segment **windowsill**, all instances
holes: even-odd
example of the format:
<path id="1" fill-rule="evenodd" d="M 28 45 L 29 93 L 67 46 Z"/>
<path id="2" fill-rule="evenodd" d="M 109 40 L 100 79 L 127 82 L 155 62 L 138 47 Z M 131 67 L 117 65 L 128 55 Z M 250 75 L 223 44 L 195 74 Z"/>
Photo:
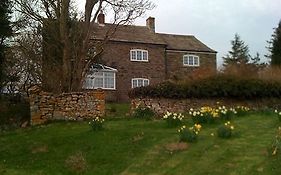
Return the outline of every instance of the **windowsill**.
<path id="1" fill-rule="evenodd" d="M 82 89 L 89 90 L 110 90 L 115 91 L 116 89 L 117 88 L 112 89 L 114 88 L 84 88 Z"/>
<path id="2" fill-rule="evenodd" d="M 147 60 L 129 60 L 132 62 L 150 62 Z"/>
<path id="3" fill-rule="evenodd" d="M 200 65 L 182 65 L 185 67 L 200 67 Z"/>
<path id="4" fill-rule="evenodd" d="M 100 89 L 103 90 L 116 90 L 116 88 L 94 88 L 94 90 Z"/>

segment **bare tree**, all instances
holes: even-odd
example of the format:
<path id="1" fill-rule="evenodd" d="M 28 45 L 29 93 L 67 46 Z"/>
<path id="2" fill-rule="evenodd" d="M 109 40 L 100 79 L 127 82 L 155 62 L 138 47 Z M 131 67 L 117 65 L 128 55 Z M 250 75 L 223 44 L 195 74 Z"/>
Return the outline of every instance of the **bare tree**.
<path id="1" fill-rule="evenodd" d="M 104 42 L 96 43 L 93 45 L 90 41 L 93 36 L 92 32 L 96 26 L 94 22 L 95 22 L 101 10 L 109 12 L 113 17 L 113 26 L 106 34 L 104 41 L 107 41 L 110 36 L 120 24 L 125 24 L 130 23 L 137 18 L 141 16 L 148 10 L 152 9 L 155 6 L 148 0 L 85 0 L 85 8 L 82 17 L 79 17 L 79 14 L 75 8 L 75 4 L 70 0 L 36 0 L 32 1 L 26 0 L 14 0 L 18 11 L 23 15 L 25 19 L 32 21 L 30 26 L 42 29 L 43 45 L 42 56 L 43 62 L 43 85 L 47 90 L 55 92 L 64 92 L 77 91 L 81 90 L 84 78 L 89 70 L 90 66 L 101 53 Z M 95 49 L 94 55 L 89 56 L 89 50 L 94 47 Z M 44 67 L 48 67 L 48 69 L 44 69 Z"/>
<path id="2" fill-rule="evenodd" d="M 42 80 L 41 65 L 42 67 L 42 40 L 40 36 L 37 31 L 30 31 L 29 33 L 25 33 L 20 35 L 13 38 L 13 43 L 7 51 L 7 59 L 4 64 L 6 68 L 5 70 L 7 75 L 6 90 L 11 93 L 18 92 L 23 92 L 27 93 L 28 89 L 31 85 L 40 83 Z"/>

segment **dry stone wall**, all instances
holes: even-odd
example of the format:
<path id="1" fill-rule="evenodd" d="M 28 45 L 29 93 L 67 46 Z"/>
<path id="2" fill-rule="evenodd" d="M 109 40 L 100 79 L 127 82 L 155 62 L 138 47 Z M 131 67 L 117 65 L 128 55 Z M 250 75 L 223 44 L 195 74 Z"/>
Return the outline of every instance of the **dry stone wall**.
<path id="1" fill-rule="evenodd" d="M 35 86 L 29 89 L 30 96 L 29 99 L 30 103 L 31 119 L 31 124 L 36 125 L 44 123 L 50 120 L 81 120 L 91 118 L 104 116 L 105 112 L 105 96 L 104 92 L 99 90 L 94 91 L 67 93 L 60 94 L 58 95 L 42 91 L 38 86 Z"/>
<path id="2" fill-rule="evenodd" d="M 131 111 L 139 107 L 147 107 L 151 109 L 157 114 L 161 116 L 168 111 L 171 112 L 180 112 L 182 113 L 187 111 L 191 108 L 195 108 L 193 109 L 199 108 L 203 106 L 214 106 L 223 105 L 227 107 L 234 107 L 239 105 L 241 106 L 245 106 L 256 109 L 269 108 L 277 109 L 281 109 L 281 99 L 275 98 L 262 99 L 252 100 L 246 100 L 224 99 L 184 99 L 180 100 L 161 98 L 137 98 L 131 100 Z"/>

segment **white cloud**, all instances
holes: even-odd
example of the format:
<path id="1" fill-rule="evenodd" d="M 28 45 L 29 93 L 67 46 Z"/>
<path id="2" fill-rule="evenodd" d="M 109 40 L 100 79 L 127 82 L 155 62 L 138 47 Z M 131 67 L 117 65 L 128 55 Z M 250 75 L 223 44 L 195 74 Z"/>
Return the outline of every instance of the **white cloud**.
<path id="1" fill-rule="evenodd" d="M 281 0 L 200 0 L 175 0 L 171 1 L 157 0 L 153 0 L 157 5 L 156 9 L 148 13 L 148 16 L 156 16 L 156 30 L 160 32 L 186 34 L 193 34 L 212 48 L 219 52 L 218 59 L 225 55 L 230 48 L 230 40 L 234 39 L 234 34 L 236 33 L 240 34 L 242 38 L 249 46 L 252 54 L 260 52 L 262 57 L 267 51 L 265 48 L 267 45 L 266 40 L 269 40 L 273 31 L 272 28 L 276 26 L 281 18 Z M 141 24 L 145 23 L 143 18 Z M 138 20 L 138 24 L 140 24 L 140 20 Z"/>

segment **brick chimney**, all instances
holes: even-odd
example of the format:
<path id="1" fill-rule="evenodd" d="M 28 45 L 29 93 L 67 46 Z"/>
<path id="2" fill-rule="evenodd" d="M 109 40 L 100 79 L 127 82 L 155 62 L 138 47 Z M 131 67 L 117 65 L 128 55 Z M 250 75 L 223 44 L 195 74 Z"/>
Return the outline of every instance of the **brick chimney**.
<path id="1" fill-rule="evenodd" d="M 105 24 L 105 15 L 104 15 L 102 10 L 101 10 L 97 18 L 98 25 L 99 24 L 103 24 L 101 25 Z"/>
<path id="2" fill-rule="evenodd" d="M 146 26 L 153 32 L 155 32 L 155 18 L 154 17 L 151 17 L 147 18 L 146 22 Z"/>

